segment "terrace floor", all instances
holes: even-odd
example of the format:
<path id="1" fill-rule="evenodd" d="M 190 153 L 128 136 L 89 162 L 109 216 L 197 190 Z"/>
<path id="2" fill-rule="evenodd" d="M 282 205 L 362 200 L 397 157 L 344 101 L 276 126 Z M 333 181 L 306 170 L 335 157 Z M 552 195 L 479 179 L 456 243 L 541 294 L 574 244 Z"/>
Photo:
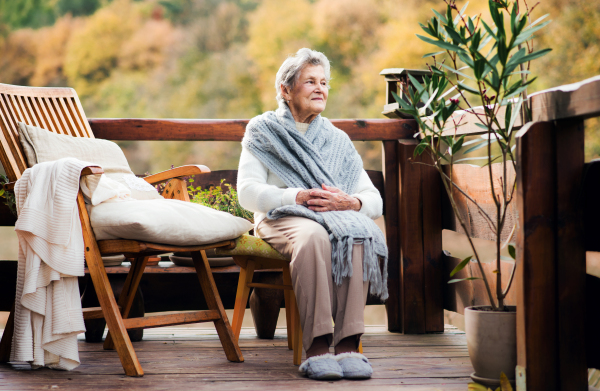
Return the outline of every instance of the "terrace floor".
<path id="1" fill-rule="evenodd" d="M 401 335 L 387 332 L 386 327 L 368 326 L 363 341 L 365 355 L 370 359 L 374 369 L 374 377 L 366 381 L 354 381 L 318 382 L 304 378 L 298 372 L 298 368 L 292 364 L 292 351 L 288 350 L 285 329 L 278 329 L 274 340 L 261 340 L 256 338 L 253 328 L 244 328 L 239 342 L 245 359 L 245 363 L 231 363 L 226 360 L 215 331 L 205 327 L 178 326 L 174 327 L 145 330 L 144 341 L 133 343 L 146 375 L 141 378 L 131 378 L 124 375 L 116 351 L 103 351 L 101 343 L 86 343 L 81 334 L 79 343 L 81 366 L 70 372 L 45 369 L 31 370 L 22 366 L 0 365 L 0 390 L 74 389 L 79 390 L 187 390 L 210 389 L 235 390 L 356 389 L 398 390 L 466 390 L 473 370 L 469 360 L 464 333 L 448 325 L 444 334 L 416 335 Z"/>

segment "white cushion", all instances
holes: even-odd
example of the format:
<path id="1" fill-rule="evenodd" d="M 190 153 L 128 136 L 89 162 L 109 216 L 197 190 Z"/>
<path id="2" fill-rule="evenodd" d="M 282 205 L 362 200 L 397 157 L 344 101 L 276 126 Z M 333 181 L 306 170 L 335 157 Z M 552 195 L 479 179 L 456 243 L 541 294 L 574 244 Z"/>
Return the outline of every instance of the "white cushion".
<path id="1" fill-rule="evenodd" d="M 72 157 L 101 166 L 104 170 L 106 176 L 128 187 L 131 191 L 131 197 L 138 200 L 162 199 L 157 190 L 143 179 L 136 177 L 129 167 L 127 160 L 121 149 L 116 143 L 106 140 L 56 134 L 46 130 L 19 122 L 19 136 L 29 167 L 39 163 L 56 160 L 66 157 Z"/>
<path id="2" fill-rule="evenodd" d="M 159 199 L 155 200 L 137 200 L 117 202 L 107 202 L 91 207 L 91 213 L 90 220 L 97 240 L 112 239 L 129 239 L 182 246 L 201 245 L 236 238 L 253 228 L 253 224 L 247 220 L 197 204 L 176 200 Z"/>

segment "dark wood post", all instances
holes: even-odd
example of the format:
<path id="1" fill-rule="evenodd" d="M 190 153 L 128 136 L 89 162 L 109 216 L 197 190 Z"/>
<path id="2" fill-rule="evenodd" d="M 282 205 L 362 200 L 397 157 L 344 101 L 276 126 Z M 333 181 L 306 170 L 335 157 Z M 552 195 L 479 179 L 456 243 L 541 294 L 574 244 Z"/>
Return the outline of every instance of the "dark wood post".
<path id="1" fill-rule="evenodd" d="M 389 252 L 388 259 L 388 283 L 389 297 L 386 302 L 386 308 L 388 320 L 388 330 L 392 332 L 402 332 L 402 317 L 400 299 L 400 249 L 399 226 L 399 170 L 398 143 L 394 140 L 382 142 L 383 154 L 383 172 L 385 189 L 384 193 L 385 203 L 385 216 L 386 238 Z"/>
<path id="2" fill-rule="evenodd" d="M 402 329 L 405 334 L 432 332 L 443 332 L 443 269 L 441 265 L 442 250 L 441 195 L 441 186 L 439 174 L 435 168 L 427 166 L 431 161 L 425 155 L 413 157 L 417 142 L 414 140 L 399 140 L 400 178 L 400 245 L 401 253 L 400 282 L 400 294 L 402 317 Z"/>
<path id="3" fill-rule="evenodd" d="M 583 203 L 581 195 L 581 177 L 583 170 L 583 124 L 579 120 L 575 122 L 538 122 L 525 125 L 517 136 L 517 182 L 519 221 L 517 241 L 517 273 L 516 277 L 517 301 L 517 389 L 533 391 L 540 390 L 587 390 L 587 368 L 585 359 L 584 330 L 585 312 L 585 255 L 581 230 L 581 210 Z"/>
<path id="4" fill-rule="evenodd" d="M 585 242 L 583 228 L 583 213 L 584 199 L 583 195 L 584 149 L 584 123 L 582 118 L 555 121 L 556 133 L 556 202 L 557 224 L 556 233 L 557 279 L 559 363 L 560 390 L 588 390 L 585 335 L 586 301 L 586 265 Z"/>

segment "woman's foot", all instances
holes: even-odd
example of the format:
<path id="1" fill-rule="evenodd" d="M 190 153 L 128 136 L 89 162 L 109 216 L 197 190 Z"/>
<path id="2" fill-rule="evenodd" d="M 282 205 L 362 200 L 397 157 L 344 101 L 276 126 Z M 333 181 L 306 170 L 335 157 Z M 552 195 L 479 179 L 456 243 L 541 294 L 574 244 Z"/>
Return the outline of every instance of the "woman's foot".
<path id="1" fill-rule="evenodd" d="M 371 365 L 365 356 L 357 352 L 360 339 L 360 335 L 352 335 L 341 340 L 335 347 L 336 359 L 342 369 L 344 379 L 369 379 L 373 372 Z"/>
<path id="2" fill-rule="evenodd" d="M 302 373 L 312 379 L 319 380 L 337 380 L 343 378 L 343 371 L 335 356 L 329 353 L 325 353 L 327 354 L 310 357 L 300 365 L 299 370 Z"/>
<path id="3" fill-rule="evenodd" d="M 353 379 L 351 380 L 368 379 L 372 377 L 373 370 L 367 358 L 362 354 L 355 352 L 348 352 L 346 353 L 337 354 L 335 357 L 341 367 L 344 379 Z"/>

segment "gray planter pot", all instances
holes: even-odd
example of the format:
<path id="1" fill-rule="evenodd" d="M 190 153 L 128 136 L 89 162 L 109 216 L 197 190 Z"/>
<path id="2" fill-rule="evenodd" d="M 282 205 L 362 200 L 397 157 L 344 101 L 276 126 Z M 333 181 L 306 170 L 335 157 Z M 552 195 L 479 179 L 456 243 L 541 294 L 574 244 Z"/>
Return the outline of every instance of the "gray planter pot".
<path id="1" fill-rule="evenodd" d="M 495 387 L 499 386 L 500 374 L 503 372 L 514 385 L 516 361 L 516 307 L 512 306 L 507 307 L 509 311 L 498 312 L 481 310 L 491 307 L 485 305 L 465 308 L 465 329 L 470 359 L 475 371 L 471 376 L 472 380 L 483 385 Z"/>

